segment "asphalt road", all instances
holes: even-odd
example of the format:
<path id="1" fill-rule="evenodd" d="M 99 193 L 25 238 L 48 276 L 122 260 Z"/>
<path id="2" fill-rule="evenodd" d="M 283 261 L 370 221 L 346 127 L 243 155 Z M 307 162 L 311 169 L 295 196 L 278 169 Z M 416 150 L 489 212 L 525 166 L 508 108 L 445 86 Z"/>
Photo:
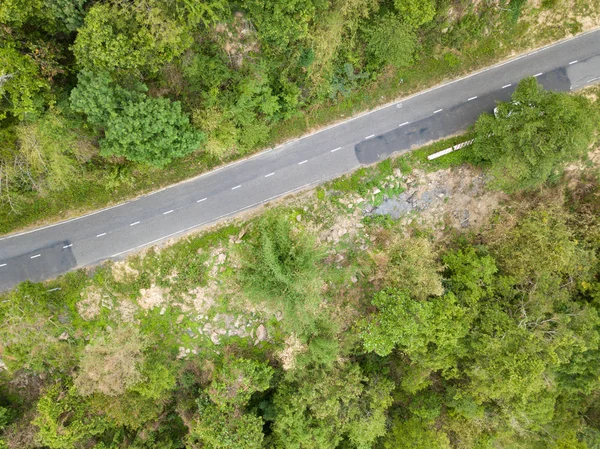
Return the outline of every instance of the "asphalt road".
<path id="1" fill-rule="evenodd" d="M 295 191 L 301 190 L 354 170 L 363 164 L 370 164 L 434 140 L 465 130 L 483 112 L 492 112 L 497 100 L 507 101 L 521 78 L 534 75 L 548 90 L 565 91 L 577 89 L 600 80 L 600 29 L 533 52 L 361 115 L 284 145 L 200 176 L 114 207 L 49 226 L 0 238 L 0 290 L 6 290 L 25 280 L 42 281 L 78 268 L 96 264 L 104 260 L 122 257 L 130 252 L 218 221 Z"/>

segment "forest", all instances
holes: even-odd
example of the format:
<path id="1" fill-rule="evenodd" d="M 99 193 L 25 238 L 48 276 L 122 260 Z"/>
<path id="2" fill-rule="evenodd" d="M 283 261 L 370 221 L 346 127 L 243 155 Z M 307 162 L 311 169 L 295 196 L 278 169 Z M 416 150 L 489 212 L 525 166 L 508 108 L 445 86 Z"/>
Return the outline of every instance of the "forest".
<path id="1" fill-rule="evenodd" d="M 459 136 L 355 172 L 269 208 L 189 236 L 171 245 L 151 248 L 122 261 L 106 263 L 91 270 L 78 270 L 45 283 L 26 282 L 0 297 L 0 449 L 148 448 L 272 449 L 476 449 L 516 448 L 591 449 L 600 447 L 600 154 L 596 146 L 600 119 L 600 88 L 574 94 L 546 92 L 532 77 L 521 81 L 510 102 L 499 104 L 496 116 L 483 114 L 471 130 L 475 144 L 430 164 L 424 156 L 466 138 Z M 391 201 L 410 201 L 413 211 L 397 218 L 378 211 Z"/>
<path id="2" fill-rule="evenodd" d="M 217 165 L 245 155 L 448 78 L 491 63 L 515 51 L 531 48 L 587 29 L 600 23 L 598 1 L 568 0 L 544 0 L 530 5 L 524 0 L 472 2 L 468 0 L 248 0 L 2 0 L 0 8 L 0 234 L 43 222 L 54 221 L 118 202 L 195 175 Z"/>
<path id="3" fill-rule="evenodd" d="M 566 94 L 545 91 L 534 78 L 526 78 L 495 114 L 483 114 L 468 132 L 361 169 L 316 188 L 162 246 L 41 283 L 26 282 L 0 296 L 0 449 L 504 449 L 600 449 L 600 88 Z M 73 211 L 89 210 L 189 176 L 303 132 L 525 48 L 581 31 L 600 10 L 598 1 L 560 0 L 525 1 L 403 0 L 213 0 L 5 0 L 0 3 L 0 233 L 4 233 Z M 470 138 L 474 144 L 430 163 L 425 156 Z M 388 212 L 398 203 L 409 211 L 397 217 Z"/>

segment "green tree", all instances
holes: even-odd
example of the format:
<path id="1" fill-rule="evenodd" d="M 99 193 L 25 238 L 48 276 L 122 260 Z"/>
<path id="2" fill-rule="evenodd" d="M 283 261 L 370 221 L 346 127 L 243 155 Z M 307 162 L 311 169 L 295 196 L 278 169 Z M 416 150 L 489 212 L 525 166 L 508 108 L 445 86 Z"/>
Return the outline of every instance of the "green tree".
<path id="1" fill-rule="evenodd" d="M 485 114 L 479 117 L 475 125 L 476 139 L 467 152 L 468 159 L 475 163 L 490 163 L 495 186 L 508 192 L 512 192 L 523 189 L 532 189 L 542 184 L 554 173 L 560 172 L 562 163 L 579 157 L 585 153 L 594 138 L 598 115 L 585 97 L 546 91 L 537 82 L 532 76 L 521 81 L 512 96 L 512 103 L 499 103 L 496 116 Z"/>
<path id="2" fill-rule="evenodd" d="M 436 6 L 434 1 L 430 0 L 394 0 L 394 6 L 399 13 L 402 21 L 415 28 L 416 28 L 433 20 L 436 12 Z"/>
<path id="3" fill-rule="evenodd" d="M 386 449 L 406 449 L 419 448 L 442 449 L 447 449 L 451 448 L 449 439 L 445 433 L 434 428 L 426 423 L 419 420 L 418 418 L 413 417 L 404 422 L 399 419 L 396 419 L 391 429 L 385 437 L 383 441 L 383 447 Z"/>
<path id="4" fill-rule="evenodd" d="M 275 413 L 273 427 L 275 447 L 289 449 L 334 449 L 345 439 L 347 447 L 362 449 L 371 448 L 375 440 L 385 433 L 386 410 L 392 403 L 390 394 L 394 384 L 382 377 L 365 377 L 358 365 L 348 363 L 329 370 L 302 370 L 279 387 L 274 399 Z"/>
<path id="5" fill-rule="evenodd" d="M 265 363 L 261 363 L 254 360 L 240 358 L 236 358 L 231 360 L 226 359 L 221 367 L 214 376 L 208 394 L 211 400 L 220 407 L 237 406 L 242 406 L 246 404 L 253 393 L 264 391 L 269 388 L 270 380 L 273 374 L 273 369 Z"/>
<path id="6" fill-rule="evenodd" d="M 388 64 L 398 68 L 404 67 L 410 65 L 413 61 L 413 56 L 416 49 L 417 41 L 416 36 L 411 27 L 403 22 L 401 18 L 393 14 L 386 14 L 374 24 L 371 28 L 367 30 L 367 50 L 375 64 Z"/>
<path id="7" fill-rule="evenodd" d="M 73 387 L 64 389 L 58 384 L 45 391 L 37 405 L 37 415 L 33 422 L 39 429 L 37 436 L 40 444 L 53 449 L 74 449 L 80 447 L 95 436 L 103 433 L 107 426 L 102 419 L 89 413 L 87 402 L 77 395 Z"/>
<path id="8" fill-rule="evenodd" d="M 31 57 L 20 53 L 13 47 L 7 44 L 0 47 L 0 121 L 10 115 L 21 120 L 34 117 L 41 112 L 43 108 L 51 99 L 49 83 L 41 75 L 38 66 Z"/>
<path id="9" fill-rule="evenodd" d="M 191 37 L 187 29 L 166 16 L 162 10 L 151 2 L 144 4 L 140 1 L 138 7 L 134 4 L 130 6 L 125 3 L 97 3 L 87 12 L 84 25 L 79 29 L 73 48 L 73 52 L 79 65 L 87 70 L 100 71 L 134 73 L 156 73 L 161 66 L 184 52 L 192 43 Z"/>
<path id="10" fill-rule="evenodd" d="M 194 130 L 189 123 L 188 117 L 183 113 L 180 103 L 161 98 L 150 98 L 142 93 L 147 89 L 144 85 L 137 85 L 135 90 L 128 90 L 119 86 L 105 73 L 94 74 L 84 70 L 78 77 L 78 85 L 71 93 L 71 104 L 74 110 L 86 114 L 90 123 L 104 130 L 104 137 L 100 143 L 102 156 L 121 156 L 135 162 L 139 162 L 162 168 L 175 158 L 184 156 L 198 149 L 204 137 L 200 132 Z"/>

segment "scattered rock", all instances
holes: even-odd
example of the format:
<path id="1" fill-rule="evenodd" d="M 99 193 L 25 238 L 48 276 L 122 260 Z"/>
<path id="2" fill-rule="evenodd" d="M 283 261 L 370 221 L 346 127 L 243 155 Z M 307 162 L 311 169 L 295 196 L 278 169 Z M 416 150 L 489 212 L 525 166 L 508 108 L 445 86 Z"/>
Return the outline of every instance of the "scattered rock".
<path id="1" fill-rule="evenodd" d="M 393 171 L 393 176 L 396 178 L 400 178 L 402 177 L 402 173 L 400 169 L 398 168 L 394 168 Z"/>
<path id="2" fill-rule="evenodd" d="M 227 255 L 223 253 L 220 253 L 217 258 L 217 264 L 222 264 L 226 261 Z"/>
<path id="3" fill-rule="evenodd" d="M 256 337 L 257 341 L 262 341 L 266 340 L 267 336 L 267 332 L 265 326 L 262 324 L 260 324 L 257 329 L 256 332 Z"/>
<path id="4" fill-rule="evenodd" d="M 58 340 L 63 341 L 65 341 L 69 339 L 69 335 L 67 331 L 64 331 L 58 338 Z"/>
<path id="5" fill-rule="evenodd" d="M 299 214 L 296 216 L 296 220 L 299 222 L 301 222 L 302 218 L 302 216 L 303 215 Z"/>
<path id="6" fill-rule="evenodd" d="M 375 187 L 372 192 L 373 195 L 376 195 L 380 193 L 381 191 L 380 189 Z"/>
<path id="7" fill-rule="evenodd" d="M 165 314 L 166 312 L 166 307 L 163 306 L 160 311 L 160 314 L 161 316 Z"/>
<path id="8" fill-rule="evenodd" d="M 178 324 L 180 324 L 182 322 L 184 318 L 184 314 L 181 314 L 177 317 L 176 322 Z"/>
<path id="9" fill-rule="evenodd" d="M 358 281 L 357 277 L 353 275 L 350 279 L 353 284 L 357 283 Z"/>
<path id="10" fill-rule="evenodd" d="M 213 331 L 210 335 L 210 338 L 213 344 L 217 345 L 221 342 L 220 341 L 219 337 L 217 333 Z"/>
<path id="11" fill-rule="evenodd" d="M 279 310 L 277 310 L 275 314 L 275 319 L 276 317 L 277 321 L 281 321 L 283 318 L 283 312 Z"/>

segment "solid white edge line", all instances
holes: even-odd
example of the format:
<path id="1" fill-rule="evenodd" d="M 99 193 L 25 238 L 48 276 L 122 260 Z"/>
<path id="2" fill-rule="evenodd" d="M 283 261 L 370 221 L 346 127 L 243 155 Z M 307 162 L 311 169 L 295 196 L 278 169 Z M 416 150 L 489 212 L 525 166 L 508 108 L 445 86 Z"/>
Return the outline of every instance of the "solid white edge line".
<path id="1" fill-rule="evenodd" d="M 508 84 L 503 86 L 502 85 L 502 89 L 508 88 L 508 87 L 512 86 L 512 84 Z"/>
<path id="2" fill-rule="evenodd" d="M 140 221 L 137 221 L 132 223 L 128 226 L 132 227 L 130 226 L 134 226 L 141 223 L 140 222 Z"/>
<path id="3" fill-rule="evenodd" d="M 274 172 L 270 173 L 264 176 L 266 178 L 274 175 Z"/>
<path id="4" fill-rule="evenodd" d="M 237 189 L 241 187 L 241 185 L 237 185 L 237 186 L 231 188 L 231 190 L 233 190 Z"/>
<path id="5" fill-rule="evenodd" d="M 8 265 L 6 263 L 5 262 L 4 264 L 0 264 L 0 267 L 4 267 Z"/>
<path id="6" fill-rule="evenodd" d="M 199 200 L 197 200 L 197 203 L 200 203 L 207 200 L 207 198 L 203 198 Z"/>
<path id="7" fill-rule="evenodd" d="M 578 61 L 579 60 L 575 60 L 570 62 L 569 61 L 569 65 L 572 65 L 577 63 Z"/>
<path id="8" fill-rule="evenodd" d="M 542 73 L 544 72 L 540 72 L 540 73 L 535 74 L 534 77 L 538 77 L 544 74 Z"/>
<path id="9" fill-rule="evenodd" d="M 364 138 L 366 139 L 364 140 L 369 139 L 375 137 L 375 134 L 371 134 L 373 135 L 370 135 Z"/>
<path id="10" fill-rule="evenodd" d="M 163 212 L 163 215 L 166 215 L 171 213 L 175 210 L 170 210 Z"/>
<path id="11" fill-rule="evenodd" d="M 407 122 L 402 123 L 398 126 L 400 127 L 404 126 L 410 123 L 410 122 L 407 121 Z"/>
<path id="12" fill-rule="evenodd" d="M 98 238 L 106 235 L 106 233 L 103 233 L 96 235 L 96 238 Z"/>
<path id="13" fill-rule="evenodd" d="M 579 39 L 590 34 L 600 32 L 600 27 L 598 27 L 552 43 L 532 51 L 481 69 L 462 77 L 432 87 L 423 91 L 417 92 L 406 97 L 397 98 L 372 110 L 361 113 L 342 122 L 337 122 L 302 136 L 294 138 L 279 145 L 254 154 L 246 158 L 235 161 L 207 172 L 202 173 L 196 176 L 170 185 L 153 192 L 132 199 L 120 204 L 103 209 L 75 218 L 43 227 L 34 229 L 16 234 L 0 237 L 0 241 L 6 239 L 16 237 L 84 218 L 113 208 L 119 207 L 137 199 L 157 193 L 187 182 L 191 182 L 197 179 L 214 173 L 229 167 L 260 156 L 295 142 L 323 132 L 335 127 L 342 125 L 387 108 L 394 106 L 399 103 L 431 92 L 448 86 L 453 84 L 496 69 L 519 60 L 567 43 L 573 40 Z"/>
<path id="14" fill-rule="evenodd" d="M 237 213 L 244 210 L 260 205 L 272 200 L 289 194 L 320 182 L 319 180 L 301 186 L 268 198 L 244 207 L 217 217 L 186 228 L 163 237 L 161 237 L 152 241 L 109 256 L 112 258 L 117 257 L 123 254 L 145 247 L 174 236 L 212 222 L 215 222 L 220 219 Z"/>
<path id="15" fill-rule="evenodd" d="M 38 255 L 30 256 L 30 259 L 33 259 L 41 256 L 41 254 L 36 254 Z"/>
<path id="16" fill-rule="evenodd" d="M 438 113 L 444 110 L 442 109 L 444 108 L 433 111 L 434 114 Z"/>
<path id="17" fill-rule="evenodd" d="M 479 96 L 476 96 L 472 97 L 468 98 L 467 102 L 468 101 L 471 101 L 477 99 L 478 97 Z"/>
<path id="18" fill-rule="evenodd" d="M 308 160 L 304 160 L 300 162 L 299 161 L 298 165 L 302 165 L 308 162 Z"/>
<path id="19" fill-rule="evenodd" d="M 341 147 L 338 147 L 332 150 L 331 151 L 332 153 L 337 151 L 341 149 Z"/>

